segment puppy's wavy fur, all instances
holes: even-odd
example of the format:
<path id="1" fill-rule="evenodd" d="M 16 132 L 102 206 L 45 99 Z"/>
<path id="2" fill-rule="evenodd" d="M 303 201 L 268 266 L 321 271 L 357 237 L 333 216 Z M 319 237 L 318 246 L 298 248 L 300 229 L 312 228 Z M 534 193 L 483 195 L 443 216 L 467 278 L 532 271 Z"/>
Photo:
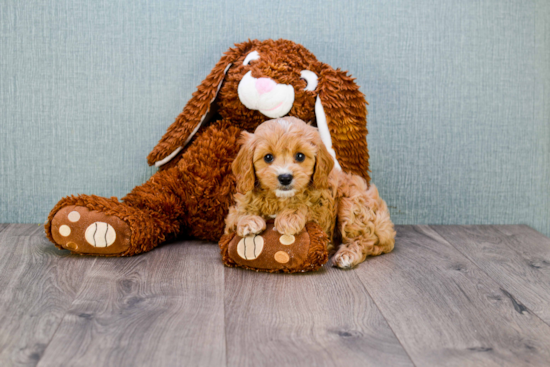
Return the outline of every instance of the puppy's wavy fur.
<path id="1" fill-rule="evenodd" d="M 236 205 L 230 208 L 226 221 L 225 233 L 236 233 L 240 236 L 262 232 L 266 226 L 266 219 L 275 218 L 275 226 L 280 233 L 294 235 L 303 230 L 307 222 L 312 221 L 318 223 L 332 240 L 328 250 L 334 249 L 335 239 L 341 239 L 341 243 L 333 259 L 333 264 L 341 268 L 350 268 L 364 261 L 367 256 L 391 252 L 394 246 L 395 233 L 386 204 L 380 197 L 374 184 L 368 185 L 365 179 L 357 175 L 345 173 L 335 168 L 333 159 L 324 145 L 316 128 L 294 117 L 287 117 L 264 122 L 256 129 L 254 135 L 243 131 L 241 139 L 242 146 L 232 166 L 237 182 Z M 290 185 L 282 185 L 277 176 L 282 174 L 289 174 L 293 177 Z M 268 154 L 273 156 L 272 162 L 263 158 Z"/>

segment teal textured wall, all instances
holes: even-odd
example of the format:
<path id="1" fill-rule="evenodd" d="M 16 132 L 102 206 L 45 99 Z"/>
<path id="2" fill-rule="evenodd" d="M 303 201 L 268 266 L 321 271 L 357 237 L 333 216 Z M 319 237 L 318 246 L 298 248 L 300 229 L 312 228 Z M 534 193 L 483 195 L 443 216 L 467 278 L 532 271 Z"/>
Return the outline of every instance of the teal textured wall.
<path id="1" fill-rule="evenodd" d="M 50 208 L 64 195 L 82 193 L 120 197 L 154 173 L 144 159 L 226 48 L 249 38 L 288 38 L 305 45 L 322 61 L 352 72 L 370 104 L 369 122 L 372 177 L 390 207 L 395 223 L 471 224 L 478 223 L 526 223 L 550 236 L 550 5 L 549 1 L 451 1 L 427 0 L 405 1 L 251 1 L 102 1 L 68 0 L 64 1 L 4 0 L 0 4 L 0 222 L 43 222 Z"/>

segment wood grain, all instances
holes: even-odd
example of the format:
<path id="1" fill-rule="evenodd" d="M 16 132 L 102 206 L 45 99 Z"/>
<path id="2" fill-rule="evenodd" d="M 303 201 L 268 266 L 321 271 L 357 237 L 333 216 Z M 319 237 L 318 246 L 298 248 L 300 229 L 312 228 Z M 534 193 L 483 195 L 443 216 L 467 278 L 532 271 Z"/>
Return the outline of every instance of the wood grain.
<path id="1" fill-rule="evenodd" d="M 7 236 L 23 236 L 27 237 L 32 236 L 37 236 L 41 238 L 45 238 L 44 230 L 44 226 L 39 224 L 3 224 L 2 235 Z"/>
<path id="2" fill-rule="evenodd" d="M 344 271 L 329 267 L 316 273 L 291 275 L 258 273 L 241 269 L 225 268 L 225 316 L 228 366 L 391 366 L 412 366 L 411 361 L 353 271 Z"/>
<path id="3" fill-rule="evenodd" d="M 10 224 L 6 223 L 0 223 L 0 233 L 6 229 Z"/>
<path id="4" fill-rule="evenodd" d="M 550 239 L 527 226 L 436 226 L 432 228 L 465 256 L 476 264 L 494 280 L 510 293 L 519 301 L 548 324 L 550 324 Z"/>
<path id="5" fill-rule="evenodd" d="M 224 314 L 223 309 L 223 272 L 218 245 L 195 242 L 167 244 L 149 253 L 129 258 L 99 258 L 87 277 L 79 294 L 68 312 L 38 366 L 57 366 L 61 365 L 82 366 L 225 366 Z"/>
<path id="6" fill-rule="evenodd" d="M 317 273 L 292 275 L 267 274 L 223 267 L 217 245 L 198 242 L 172 243 L 140 256 L 128 258 L 99 258 L 74 256 L 56 249 L 44 236 L 42 225 L 0 224 L 0 366 L 24 365 L 55 366 L 151 366 L 189 365 L 194 366 L 330 365 L 363 366 L 471 366 L 547 366 L 550 359 L 550 326 L 546 324 L 550 297 L 550 239 L 525 226 L 398 226 L 398 241 L 393 253 L 369 259 L 354 270 L 344 271 L 328 267 Z"/>
<path id="7" fill-rule="evenodd" d="M 0 286 L 0 366 L 34 366 L 41 357 L 70 305 L 78 292 L 87 271 L 96 259 L 93 258 L 77 258 L 64 251 L 57 250 L 43 235 L 25 236 L 17 236 L 17 234 L 36 233 L 37 225 L 11 224 L 0 233 Z"/>
<path id="8" fill-rule="evenodd" d="M 426 226 L 399 226 L 396 248 L 393 253 L 370 259 L 358 267 L 356 272 L 416 365 L 429 366 L 519 366 L 524 365 L 547 366 L 550 359 L 550 327 L 530 311 L 508 291 L 492 280 L 474 264 L 460 253 L 432 229 Z"/>

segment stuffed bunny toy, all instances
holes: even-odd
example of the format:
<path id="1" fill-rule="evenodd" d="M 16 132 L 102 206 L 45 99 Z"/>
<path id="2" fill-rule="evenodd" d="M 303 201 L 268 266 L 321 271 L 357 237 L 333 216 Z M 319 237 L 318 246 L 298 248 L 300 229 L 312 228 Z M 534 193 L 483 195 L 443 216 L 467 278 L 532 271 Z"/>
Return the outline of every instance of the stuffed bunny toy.
<path id="1" fill-rule="evenodd" d="M 160 169 L 145 183 L 136 187 L 121 200 L 90 195 L 69 196 L 60 200 L 51 211 L 45 226 L 46 236 L 58 247 L 80 254 L 110 256 L 128 256 L 145 252 L 170 239 L 182 235 L 218 242 L 224 231 L 224 221 L 236 191 L 236 182 L 231 167 L 240 147 L 239 138 L 243 130 L 251 132 L 264 121 L 285 116 L 292 116 L 311 123 L 318 128 L 323 142 L 334 160 L 335 166 L 346 172 L 358 175 L 369 181 L 366 118 L 367 114 L 365 98 L 352 78 L 345 72 L 318 61 L 314 55 L 301 45 L 283 39 L 266 41 L 252 40 L 238 44 L 226 52 L 193 94 L 181 113 L 148 157 L 148 163 Z"/>

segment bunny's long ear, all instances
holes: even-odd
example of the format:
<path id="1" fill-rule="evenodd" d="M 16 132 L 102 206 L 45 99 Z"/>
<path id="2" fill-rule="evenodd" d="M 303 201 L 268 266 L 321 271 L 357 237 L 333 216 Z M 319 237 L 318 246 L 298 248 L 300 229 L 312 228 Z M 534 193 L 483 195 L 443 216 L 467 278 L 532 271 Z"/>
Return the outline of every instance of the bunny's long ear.
<path id="1" fill-rule="evenodd" d="M 147 158 L 149 165 L 154 165 L 160 167 L 167 163 L 179 153 L 192 138 L 204 122 L 211 107 L 223 82 L 225 75 L 232 64 L 244 53 L 250 50 L 258 41 L 250 41 L 239 44 L 235 44 L 236 48 L 230 48 L 215 66 L 207 77 L 197 88 L 185 107 Z"/>
<path id="2" fill-rule="evenodd" d="M 334 69 L 328 65 L 323 64 L 319 79 L 318 94 L 315 109 L 317 125 L 322 139 L 329 152 L 335 159 L 335 166 L 348 173 L 356 174 L 366 179 L 368 184 L 370 182 L 369 169 L 369 157 L 366 138 L 367 134 L 366 119 L 367 114 L 366 103 L 363 93 L 359 89 L 353 78 L 343 71 Z"/>

